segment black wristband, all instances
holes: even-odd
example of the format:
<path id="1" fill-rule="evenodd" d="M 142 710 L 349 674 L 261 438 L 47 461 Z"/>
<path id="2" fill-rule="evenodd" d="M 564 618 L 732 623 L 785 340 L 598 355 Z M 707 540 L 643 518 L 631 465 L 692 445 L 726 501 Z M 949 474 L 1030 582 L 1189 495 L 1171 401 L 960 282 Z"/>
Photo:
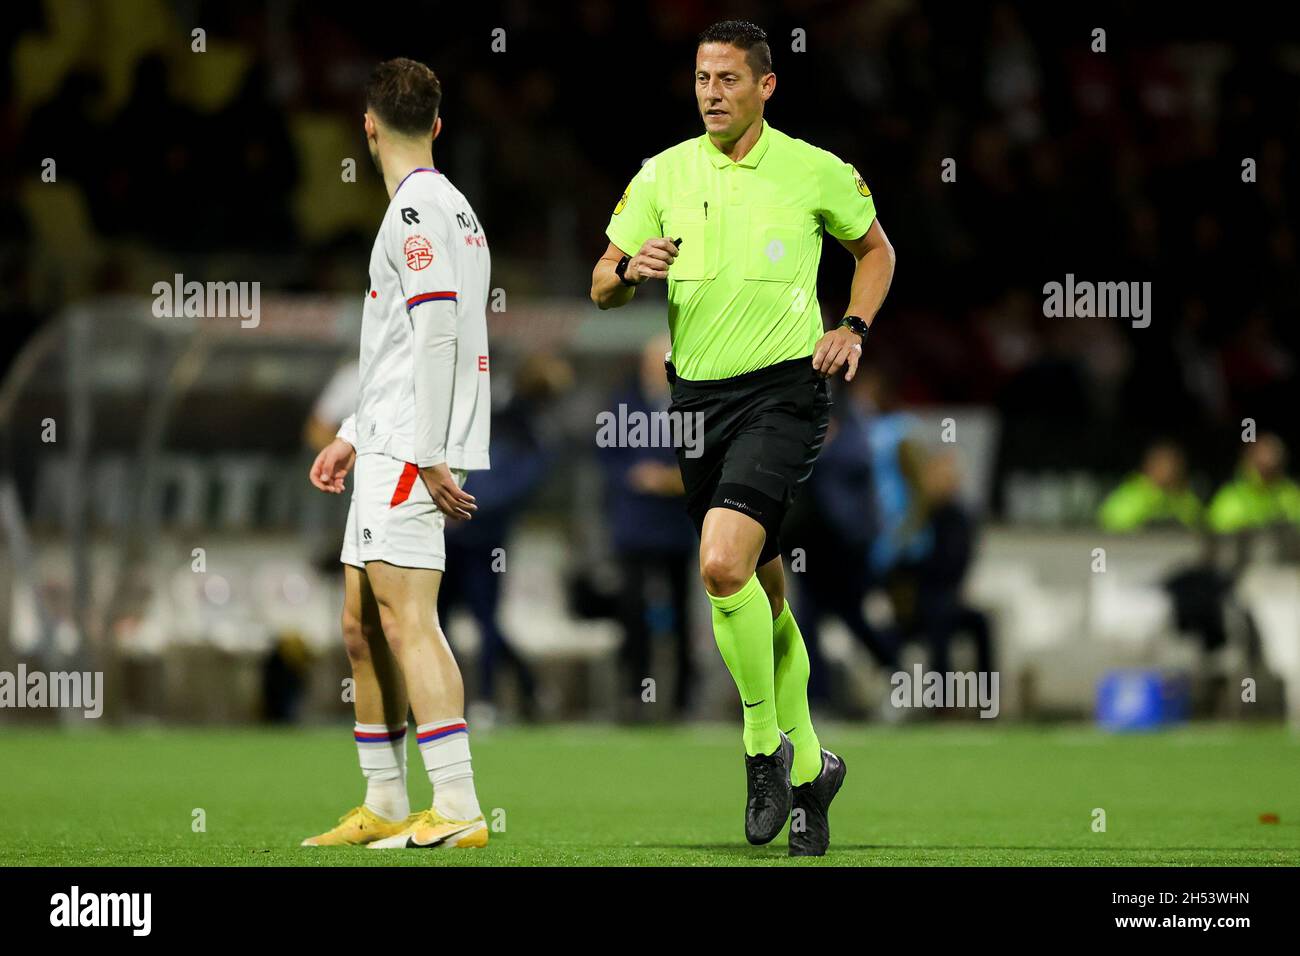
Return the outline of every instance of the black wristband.
<path id="1" fill-rule="evenodd" d="M 841 321 L 839 327 L 847 327 L 853 332 L 861 337 L 863 344 L 866 341 L 869 330 L 869 326 L 864 320 L 857 316 L 853 315 L 849 315 L 844 317 Z"/>
<path id="2" fill-rule="evenodd" d="M 628 280 L 625 276 L 625 272 L 630 260 L 629 255 L 623 255 L 617 264 L 614 271 L 620 282 L 624 285 L 630 287 L 636 287 L 639 283 Z"/>

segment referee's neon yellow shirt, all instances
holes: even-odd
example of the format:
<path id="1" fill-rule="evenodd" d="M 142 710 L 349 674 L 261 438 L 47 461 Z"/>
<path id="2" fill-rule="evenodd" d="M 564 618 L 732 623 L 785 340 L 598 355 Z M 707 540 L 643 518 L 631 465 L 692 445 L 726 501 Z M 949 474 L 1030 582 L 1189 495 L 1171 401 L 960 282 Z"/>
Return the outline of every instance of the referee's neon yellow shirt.
<path id="1" fill-rule="evenodd" d="M 646 162 L 619 199 L 606 231 L 611 242 L 626 254 L 635 255 L 648 238 L 683 239 L 679 256 L 668 271 L 668 304 L 673 363 L 680 377 L 696 381 L 724 379 L 811 354 L 824 331 L 815 288 L 824 230 L 837 239 L 853 240 L 865 235 L 875 218 L 874 199 L 856 169 L 828 152 L 775 130 L 765 122 L 756 144 L 738 164 L 719 151 L 705 134 L 667 149 Z"/>

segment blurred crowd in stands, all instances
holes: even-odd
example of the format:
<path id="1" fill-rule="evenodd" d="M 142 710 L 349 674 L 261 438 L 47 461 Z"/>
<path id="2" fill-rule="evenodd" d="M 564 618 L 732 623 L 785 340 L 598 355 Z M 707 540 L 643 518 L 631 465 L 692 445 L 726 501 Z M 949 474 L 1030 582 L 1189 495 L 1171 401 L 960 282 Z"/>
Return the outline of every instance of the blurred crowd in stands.
<path id="1" fill-rule="evenodd" d="M 790 541 L 810 562 L 830 553 L 862 587 L 847 599 L 820 575 L 800 575 L 798 596 L 814 654 L 819 621 L 837 617 L 881 665 L 891 666 L 902 639 L 922 640 L 940 665 L 955 633 L 972 638 L 983 670 L 993 666 L 987 621 L 960 599 L 975 540 L 973 518 L 957 500 L 958 462 L 912 442 L 909 407 L 983 405 L 999 413 L 994 505 L 1009 471 L 1085 470 L 1117 483 L 1097 516 L 1113 532 L 1169 523 L 1224 534 L 1267 525 L 1300 525 L 1300 488 L 1287 477 L 1286 449 L 1300 442 L 1298 237 L 1300 41 L 1263 33 L 1246 17 L 1175 17 L 1155 8 L 1064 11 L 1056 3 L 762 2 L 740 7 L 671 0 L 633 9 L 608 1 L 408 5 L 396 13 L 282 0 L 254 4 L 139 0 L 71 7 L 36 0 L 7 6 L 0 94 L 0 358 L 7 361 L 64 306 L 86 296 L 147 291 L 171 272 L 261 281 L 268 290 L 353 293 L 365 288 L 367 255 L 385 198 L 362 141 L 360 91 L 374 62 L 399 54 L 428 61 L 442 78 L 444 132 L 434 159 L 472 200 L 491 240 L 495 282 L 516 301 L 569 300 L 586 310 L 589 272 L 613 203 L 645 157 L 700 132 L 690 73 L 697 31 L 722 15 L 744 14 L 769 30 L 779 86 L 766 114 L 772 125 L 833 151 L 863 172 L 899 258 L 898 276 L 868 346 L 870 368 L 837 401 L 832 435 L 792 521 Z M 622 588 L 602 611 L 623 620 L 625 674 L 642 675 L 655 634 L 676 635 L 676 708 L 689 710 L 692 672 L 685 621 L 694 538 L 675 498 L 681 485 L 669 453 L 645 448 L 601 456 L 606 516 Z M 443 590 L 476 617 L 485 641 L 480 697 L 493 700 L 493 660 L 512 667 L 529 708 L 535 681 L 497 622 L 499 575 L 474 573 L 504 538 L 562 450 L 538 435 L 536 409 L 575 384 L 561 357 L 524 363 L 494 423 L 493 451 L 513 466 L 475 479 L 482 516 L 447 540 L 467 578 Z M 1151 282 L 1152 323 L 1140 329 L 1121 318 L 1046 318 L 1043 286 L 1070 276 L 1097 282 Z M 666 402 L 657 341 L 623 388 L 601 400 L 650 410 Z M 828 321 L 845 306 L 851 263 L 829 243 L 818 290 Z M 897 629 L 883 634 L 864 619 L 862 597 L 872 589 L 890 594 Z M 1180 609 L 1207 591 L 1194 575 Z"/>
<path id="2" fill-rule="evenodd" d="M 1054 4 L 757 2 L 746 13 L 770 31 L 779 86 L 768 112 L 773 125 L 839 153 L 867 176 L 901 266 L 870 349 L 894 368 L 903 402 L 992 403 L 1004 416 L 1000 468 L 1086 468 L 1118 475 L 1159 435 L 1179 442 L 1192 472 L 1216 483 L 1231 476 L 1244 416 L 1295 446 L 1300 292 L 1296 259 L 1298 45 L 1251 30 L 1247 18 L 1172 18 L 1155 9 L 1069 14 Z M 94 292 L 146 290 L 165 263 L 199 272 L 226 266 L 276 289 L 363 289 L 366 253 L 384 197 L 361 142 L 359 89 L 375 60 L 400 53 L 428 60 L 443 77 L 445 133 L 435 157 L 480 209 L 492 243 L 496 281 L 516 296 L 585 296 L 588 270 L 612 204 L 643 158 L 698 132 L 690 73 L 695 33 L 724 10 L 673 0 L 636 12 L 602 0 L 574 3 L 562 17 L 551 4 L 408 5 L 397 20 L 365 10 L 280 0 L 257 4 L 131 0 L 61 12 L 58 4 L 24 1 L 8 7 L 0 91 L 0 326 L 6 358 L 68 299 Z M 1152 281 L 1154 320 L 1138 330 L 1121 319 L 1045 319 L 1041 287 L 1068 274 L 1099 281 Z M 845 301 L 849 262 L 828 249 L 820 293 L 828 316 Z M 76 198 L 55 204 L 39 176 L 48 156 Z M 356 184 L 340 183 L 341 156 L 357 159 Z M 205 52 L 193 52 L 192 27 L 204 28 Z M 944 159 L 954 159 L 955 182 L 941 180 Z M 1094 52 L 1096 26 L 1106 29 L 1105 52 Z"/>

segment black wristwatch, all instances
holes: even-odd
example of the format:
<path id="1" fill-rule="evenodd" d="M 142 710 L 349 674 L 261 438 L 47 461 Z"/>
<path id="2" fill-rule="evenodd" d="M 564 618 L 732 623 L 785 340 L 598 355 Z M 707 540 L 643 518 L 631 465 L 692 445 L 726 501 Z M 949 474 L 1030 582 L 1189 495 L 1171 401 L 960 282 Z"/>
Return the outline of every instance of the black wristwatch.
<path id="1" fill-rule="evenodd" d="M 626 269 L 630 261 L 630 257 L 625 254 L 621 258 L 617 264 L 614 271 L 622 284 L 629 287 L 636 287 L 639 283 L 628 280 L 625 276 Z"/>
<path id="2" fill-rule="evenodd" d="M 863 343 L 866 341 L 869 330 L 869 326 L 864 320 L 857 316 L 853 315 L 847 315 L 841 321 L 839 326 L 848 328 L 854 333 L 859 335 Z"/>

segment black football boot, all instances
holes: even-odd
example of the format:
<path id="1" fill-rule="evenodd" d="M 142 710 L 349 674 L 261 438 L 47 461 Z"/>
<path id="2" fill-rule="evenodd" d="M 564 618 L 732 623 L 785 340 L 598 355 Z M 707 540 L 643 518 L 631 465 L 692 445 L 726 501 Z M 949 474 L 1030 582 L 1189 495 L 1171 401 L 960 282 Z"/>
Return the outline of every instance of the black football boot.
<path id="1" fill-rule="evenodd" d="M 790 779 L 790 770 L 793 758 L 793 745 L 785 733 L 780 733 L 780 745 L 772 755 L 745 756 L 747 779 L 747 800 L 745 814 L 745 831 L 747 840 L 754 845 L 766 844 L 773 840 L 785 825 L 791 811 L 793 795 Z"/>
<path id="2" fill-rule="evenodd" d="M 830 804 L 841 787 L 846 773 L 844 761 L 832 752 L 822 749 L 822 770 L 815 779 L 793 788 L 793 805 L 791 826 L 788 841 L 790 856 L 821 856 L 826 853 L 830 840 L 828 812 Z"/>

